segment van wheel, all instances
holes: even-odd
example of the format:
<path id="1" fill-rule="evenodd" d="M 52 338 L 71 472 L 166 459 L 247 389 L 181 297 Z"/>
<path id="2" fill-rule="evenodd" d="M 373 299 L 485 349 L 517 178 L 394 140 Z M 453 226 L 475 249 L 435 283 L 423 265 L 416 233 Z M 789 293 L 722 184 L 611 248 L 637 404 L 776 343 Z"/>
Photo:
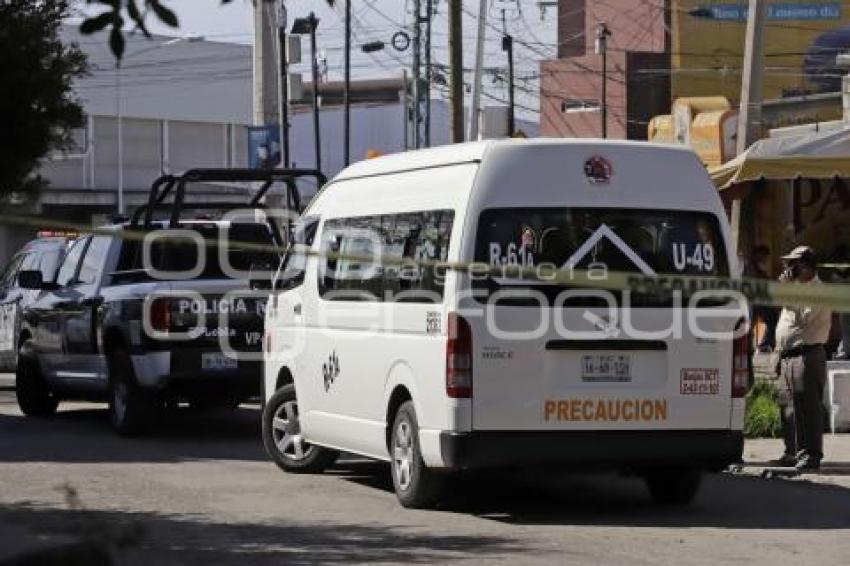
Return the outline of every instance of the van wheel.
<path id="1" fill-rule="evenodd" d="M 427 468 L 422 458 L 420 449 L 418 425 L 412 401 L 407 401 L 399 407 L 394 420 L 390 440 L 391 474 L 396 495 L 402 506 L 410 508 L 428 508 L 436 502 L 441 490 L 441 477 L 435 472 Z"/>
<path id="2" fill-rule="evenodd" d="M 319 473 L 334 464 L 339 454 L 337 451 L 309 444 L 302 438 L 294 384 L 288 384 L 275 392 L 265 405 L 262 418 L 262 433 L 264 445 L 267 453 L 280 468 L 289 473 Z"/>
<path id="3" fill-rule="evenodd" d="M 657 503 L 663 505 L 685 505 L 691 503 L 698 491 L 701 484 L 702 475 L 699 470 L 683 468 L 652 470 L 646 473 L 645 478 L 646 485 L 653 500 Z"/>
<path id="4" fill-rule="evenodd" d="M 29 417 L 45 417 L 53 415 L 58 407 L 59 399 L 51 391 L 43 378 L 37 361 L 28 356 L 19 356 L 16 372 L 16 392 L 17 402 L 22 413 Z"/>
<path id="5" fill-rule="evenodd" d="M 109 386 L 109 409 L 110 421 L 115 431 L 124 436 L 134 436 L 147 431 L 150 426 L 155 407 L 152 396 L 137 384 L 129 353 L 122 349 L 117 349 L 108 354 Z"/>

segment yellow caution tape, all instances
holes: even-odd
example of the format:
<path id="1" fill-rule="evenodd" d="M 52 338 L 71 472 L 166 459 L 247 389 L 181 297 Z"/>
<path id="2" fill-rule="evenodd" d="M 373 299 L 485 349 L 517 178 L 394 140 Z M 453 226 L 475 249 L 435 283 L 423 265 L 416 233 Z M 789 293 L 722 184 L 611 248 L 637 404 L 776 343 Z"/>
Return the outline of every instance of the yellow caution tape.
<path id="1" fill-rule="evenodd" d="M 511 279 L 522 279 L 546 284 L 613 291 L 628 291 L 636 295 L 665 297 L 679 295 L 685 299 L 700 291 L 740 292 L 751 304 L 783 306 L 804 306 L 850 313 L 850 284 L 780 282 L 767 279 L 679 275 L 647 275 L 636 273 L 606 271 L 603 277 L 598 270 L 559 269 L 513 265 L 498 266 L 477 262 L 455 262 L 402 257 L 344 254 L 333 252 L 307 250 L 298 252 L 302 256 L 359 262 L 364 264 L 420 267 L 469 273 L 478 276 L 493 276 Z M 125 239 L 145 239 L 147 232 L 122 231 L 118 234 L 110 229 L 89 227 L 74 223 L 51 220 L 46 224 L 42 218 L 21 216 L 17 217 L 0 216 L 0 223 L 119 236 Z M 239 242 L 239 248 L 248 251 L 282 253 L 277 246 Z M 207 245 L 218 246 L 218 239 L 205 239 Z M 172 239 L 186 240 L 176 235 Z M 834 264 L 820 264 L 827 267 Z"/>

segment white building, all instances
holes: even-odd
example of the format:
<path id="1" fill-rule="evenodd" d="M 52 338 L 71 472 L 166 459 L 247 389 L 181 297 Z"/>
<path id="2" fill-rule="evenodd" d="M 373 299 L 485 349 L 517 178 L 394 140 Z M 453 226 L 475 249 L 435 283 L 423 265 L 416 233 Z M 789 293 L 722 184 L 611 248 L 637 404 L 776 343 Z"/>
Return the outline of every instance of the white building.
<path id="1" fill-rule="evenodd" d="M 150 185 L 160 175 L 200 167 L 247 167 L 249 163 L 248 127 L 252 125 L 252 46 L 156 35 L 150 40 L 139 34 L 127 34 L 125 54 L 120 69 L 116 69 L 115 58 L 108 49 L 107 35 L 81 36 L 76 25 L 66 25 L 61 33 L 65 41 L 78 43 L 87 54 L 93 71 L 75 83 L 75 91 L 85 106 L 86 126 L 76 133 L 76 149 L 66 154 L 57 153 L 43 163 L 41 173 L 49 182 L 36 207 L 47 229 L 50 218 L 87 226 L 102 223 L 118 210 L 118 195 L 120 186 L 126 213 L 145 201 Z M 364 159 L 370 149 L 383 153 L 403 151 L 410 145 L 405 119 L 402 68 L 396 78 L 354 82 L 351 122 L 351 161 Z M 323 100 L 320 121 L 323 170 L 330 178 L 343 167 L 343 116 L 338 82 L 319 87 Z M 291 165 L 310 168 L 315 165 L 312 110 L 307 99 L 295 102 L 291 119 Z M 39 228 L 23 229 L 0 226 L 0 265 Z M 432 145 L 448 144 L 448 107 L 443 100 L 432 101 Z M 537 134 L 537 124 L 517 123 L 529 137 Z"/>

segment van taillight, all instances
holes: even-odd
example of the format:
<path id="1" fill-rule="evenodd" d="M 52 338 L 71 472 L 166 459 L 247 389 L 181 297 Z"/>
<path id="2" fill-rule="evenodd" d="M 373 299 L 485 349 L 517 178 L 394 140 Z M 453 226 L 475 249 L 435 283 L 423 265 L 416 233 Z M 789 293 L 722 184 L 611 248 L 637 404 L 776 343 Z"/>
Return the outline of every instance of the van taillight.
<path id="1" fill-rule="evenodd" d="M 446 392 L 449 398 L 472 398 L 472 330 L 467 320 L 455 313 L 448 313 L 448 339 L 446 349 Z"/>
<path id="2" fill-rule="evenodd" d="M 160 332 L 166 332 L 170 329 L 171 323 L 171 304 L 170 299 L 161 297 L 152 301 L 150 308 L 150 322 L 153 329 Z"/>
<path id="3" fill-rule="evenodd" d="M 744 330 L 739 337 L 734 338 L 732 350 L 732 381 L 731 394 L 733 398 L 744 398 L 747 392 L 749 379 L 749 343 L 748 345 L 749 333 Z M 736 326 L 736 332 L 740 331 L 741 327 L 746 325 L 746 321 L 742 318 Z"/>

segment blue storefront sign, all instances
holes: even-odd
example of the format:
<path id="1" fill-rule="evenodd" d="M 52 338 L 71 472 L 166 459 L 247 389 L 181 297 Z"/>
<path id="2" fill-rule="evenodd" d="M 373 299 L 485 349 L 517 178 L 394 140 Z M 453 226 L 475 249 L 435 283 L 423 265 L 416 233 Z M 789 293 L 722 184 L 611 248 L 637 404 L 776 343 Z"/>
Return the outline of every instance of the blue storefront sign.
<path id="1" fill-rule="evenodd" d="M 839 20 L 842 16 L 842 2 L 826 2 L 824 3 L 784 3 L 768 4 L 767 9 L 767 19 L 780 21 L 799 20 Z M 708 19 L 730 21 L 746 21 L 748 9 L 747 4 L 713 4 L 700 7 L 699 11 Z"/>

